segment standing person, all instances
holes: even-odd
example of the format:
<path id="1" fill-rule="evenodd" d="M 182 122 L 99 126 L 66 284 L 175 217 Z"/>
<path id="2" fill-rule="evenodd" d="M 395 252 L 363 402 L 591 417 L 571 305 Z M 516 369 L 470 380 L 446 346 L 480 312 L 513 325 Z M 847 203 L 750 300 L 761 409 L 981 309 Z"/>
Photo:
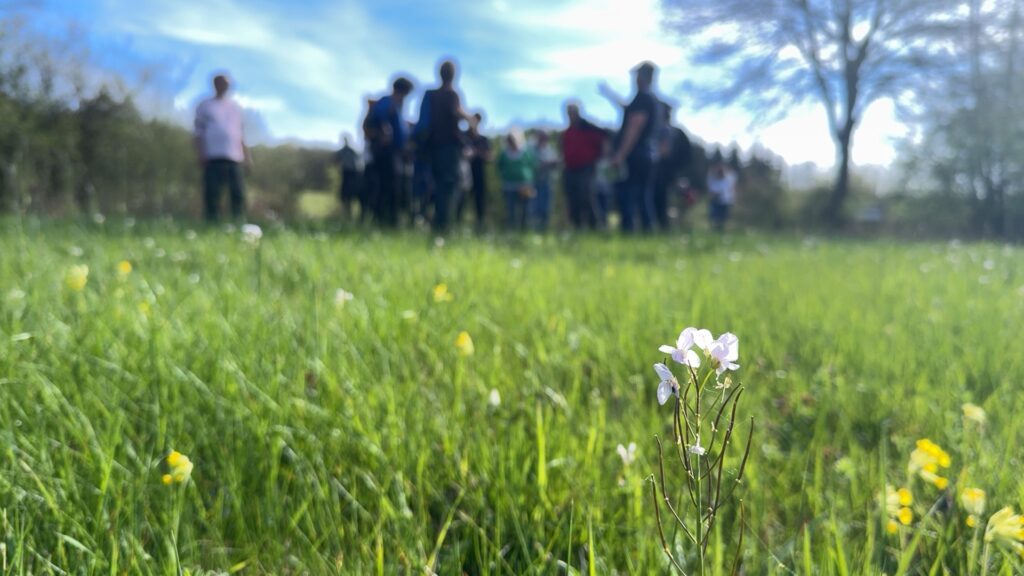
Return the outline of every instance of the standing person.
<path id="1" fill-rule="evenodd" d="M 475 226 L 478 231 L 483 231 L 486 226 L 486 200 L 487 196 L 486 181 L 486 166 L 493 158 L 490 140 L 479 132 L 483 121 L 482 113 L 475 113 L 468 134 L 470 154 L 471 186 L 475 211 Z"/>
<path id="2" fill-rule="evenodd" d="M 464 143 L 459 125 L 462 120 L 472 121 L 462 107 L 460 97 L 454 86 L 456 74 L 456 65 L 452 60 L 446 60 L 440 65 L 439 72 L 441 84 L 438 88 L 425 92 L 421 106 L 420 121 L 421 129 L 418 125 L 418 137 L 430 159 L 432 168 L 434 205 L 433 228 L 436 233 L 445 233 L 449 224 L 449 207 L 459 181 L 459 164 Z"/>
<path id="3" fill-rule="evenodd" d="M 603 154 L 606 139 L 605 132 L 581 116 L 578 103 L 570 103 L 565 107 L 569 125 L 562 135 L 561 148 L 564 167 L 563 179 L 566 194 L 570 224 L 577 229 L 587 226 L 594 229 L 598 223 L 596 188 L 597 166 Z"/>
<path id="4" fill-rule="evenodd" d="M 521 130 L 513 127 L 506 138 L 505 143 L 498 160 L 498 167 L 507 208 L 507 229 L 512 230 L 526 230 L 528 202 L 536 195 L 533 185 L 535 180 L 535 159 L 532 152 L 526 145 L 525 138 Z"/>
<path id="5" fill-rule="evenodd" d="M 341 178 L 339 190 L 339 197 L 343 218 L 350 218 L 354 215 L 353 204 L 360 198 L 361 163 L 359 154 L 351 145 L 349 134 L 342 134 L 342 146 L 335 154 L 335 159 L 339 167 Z"/>
<path id="6" fill-rule="evenodd" d="M 374 169 L 376 173 L 377 193 L 375 215 L 381 225 L 388 227 L 396 227 L 398 223 L 399 191 L 404 173 L 405 147 L 407 136 L 407 126 L 402 117 L 402 110 L 406 96 L 412 91 L 413 85 L 407 78 L 399 77 L 393 82 L 391 94 L 380 98 L 369 111 L 364 126 L 366 140 L 372 151 Z"/>
<path id="7" fill-rule="evenodd" d="M 659 102 L 653 93 L 654 79 L 656 68 L 651 62 L 643 62 L 634 69 L 637 93 L 634 98 L 625 108 L 622 127 L 619 134 L 617 147 L 610 162 L 617 168 L 626 170 L 620 189 L 620 210 L 622 218 L 622 230 L 628 234 L 635 228 L 634 216 L 638 216 L 644 232 L 652 228 L 652 211 L 650 189 L 654 155 L 653 136 L 662 117 Z"/>
<path id="8" fill-rule="evenodd" d="M 655 217 L 660 229 L 664 231 L 669 229 L 669 209 L 668 202 L 669 194 L 680 177 L 684 175 L 689 163 L 691 144 L 688 137 L 682 129 L 671 124 L 672 110 L 671 106 L 663 104 L 663 122 L 660 128 L 657 143 L 657 160 L 654 171 L 653 190 L 653 206 Z"/>
<path id="9" fill-rule="evenodd" d="M 736 198 L 737 174 L 723 161 L 714 163 L 707 176 L 707 187 L 709 194 L 709 217 L 715 230 L 719 232 L 724 232 L 726 223 L 730 216 L 731 208 Z"/>
<path id="10" fill-rule="evenodd" d="M 539 231 L 547 230 L 550 217 L 552 194 L 552 181 L 559 162 L 558 155 L 551 143 L 549 134 L 541 129 L 537 134 L 534 156 L 535 163 L 534 186 L 536 192 L 529 205 L 531 215 L 535 225 Z"/>
<path id="11" fill-rule="evenodd" d="M 202 101 L 197 108 L 194 126 L 194 143 L 204 174 L 204 203 L 206 219 L 211 222 L 218 221 L 221 189 L 226 184 L 229 190 L 232 216 L 239 220 L 245 213 L 245 196 L 242 165 L 252 161 L 244 141 L 244 121 L 242 108 L 229 96 L 230 82 L 226 74 L 218 74 L 213 80 L 215 96 Z"/>

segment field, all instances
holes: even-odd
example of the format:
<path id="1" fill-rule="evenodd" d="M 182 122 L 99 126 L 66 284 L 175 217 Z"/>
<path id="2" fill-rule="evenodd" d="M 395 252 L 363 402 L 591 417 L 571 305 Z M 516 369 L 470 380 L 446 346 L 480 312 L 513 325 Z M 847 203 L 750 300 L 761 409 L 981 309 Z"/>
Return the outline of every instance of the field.
<path id="1" fill-rule="evenodd" d="M 659 574 L 671 570 L 658 536 L 649 478 L 658 468 L 656 436 L 671 437 L 672 405 L 658 406 L 653 363 L 666 360 L 658 350 L 690 325 L 738 335 L 741 350 L 732 386 L 744 386 L 738 429 L 745 442 L 750 416 L 756 425 L 746 473 L 737 493 L 743 505 L 743 574 L 967 574 L 1020 572 L 1013 532 L 985 543 L 986 521 L 997 509 L 1024 504 L 1022 462 L 1024 251 L 994 244 L 916 244 L 743 236 L 450 238 L 442 247 L 422 235 L 330 234 L 270 228 L 253 244 L 238 232 L 168 223 L 69 225 L 6 221 L 0 234 L 0 536 L 4 574 L 566 574 Z M 717 524 L 705 569 L 728 573 L 741 530 L 736 499 Z M 924 437 L 949 453 L 945 490 L 907 472 L 910 454 Z M 913 521 L 891 527 L 881 496 L 887 484 L 913 491 Z M 691 573 L 697 572 L 693 548 L 662 516 L 671 549 Z M 971 529 L 960 493 L 969 486 L 985 490 L 985 511 Z M 187 482 L 163 481 L 172 449 L 195 465 Z M 985 424 L 963 415 L 968 401 L 985 409 Z M 637 444 L 634 462 L 619 456 L 617 445 Z M 472 351 L 455 343 L 463 330 L 472 338 Z M 680 486 L 679 471 L 671 468 L 669 482 Z"/>

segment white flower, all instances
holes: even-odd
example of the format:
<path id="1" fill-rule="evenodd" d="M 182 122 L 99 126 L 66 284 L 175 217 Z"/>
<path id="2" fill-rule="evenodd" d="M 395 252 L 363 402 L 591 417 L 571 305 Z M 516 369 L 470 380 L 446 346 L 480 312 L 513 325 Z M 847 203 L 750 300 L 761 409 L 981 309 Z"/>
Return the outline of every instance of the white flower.
<path id="1" fill-rule="evenodd" d="M 620 444 L 617 446 L 616 450 L 623 462 L 624 466 L 629 466 L 636 460 L 636 444 L 631 442 L 627 447 Z"/>
<path id="2" fill-rule="evenodd" d="M 681 332 L 674 347 L 670 345 L 663 345 L 658 349 L 663 353 L 671 355 L 672 359 L 678 363 L 693 368 L 698 368 L 700 364 L 699 356 L 690 349 L 696 346 L 703 350 L 707 350 L 707 346 L 712 342 L 712 336 L 710 332 L 706 330 L 689 327 Z"/>
<path id="3" fill-rule="evenodd" d="M 346 303 L 354 299 L 354 295 L 346 290 L 340 288 L 336 290 L 335 297 L 335 305 L 339 307 L 343 307 Z"/>
<path id="4" fill-rule="evenodd" d="M 262 230 L 257 224 L 244 224 L 241 228 L 243 239 L 250 244 L 257 244 L 263 235 Z"/>
<path id="5" fill-rule="evenodd" d="M 696 443 L 688 447 L 688 452 L 698 456 L 702 456 L 706 454 L 706 449 L 700 445 L 699 437 Z"/>
<path id="6" fill-rule="evenodd" d="M 679 383 L 665 364 L 658 363 L 654 365 L 654 369 L 660 378 L 660 382 L 657 391 L 657 396 L 659 405 L 664 405 L 672 394 L 678 395 L 679 387 Z"/>
<path id="7" fill-rule="evenodd" d="M 739 349 L 738 337 L 728 332 L 721 335 L 718 339 L 711 343 L 708 353 L 712 362 L 716 369 L 716 374 L 719 375 L 728 370 L 736 370 L 740 366 L 734 362 L 738 359 L 738 347 Z"/>
<path id="8" fill-rule="evenodd" d="M 488 401 L 491 407 L 497 408 L 501 403 L 501 397 L 499 391 L 496 389 L 491 389 Z"/>

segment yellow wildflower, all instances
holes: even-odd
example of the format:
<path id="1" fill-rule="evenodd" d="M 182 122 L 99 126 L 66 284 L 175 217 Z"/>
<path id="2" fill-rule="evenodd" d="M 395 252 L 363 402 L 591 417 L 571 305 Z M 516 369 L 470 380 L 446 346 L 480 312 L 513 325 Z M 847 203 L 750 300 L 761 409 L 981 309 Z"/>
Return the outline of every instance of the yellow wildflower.
<path id="1" fill-rule="evenodd" d="M 948 479 L 938 475 L 939 468 L 948 468 L 952 462 L 948 453 L 929 439 L 922 439 L 917 441 L 915 450 L 911 453 L 908 468 L 909 474 L 917 474 L 924 480 L 942 490 L 948 486 Z"/>
<path id="2" fill-rule="evenodd" d="M 453 301 L 453 294 L 448 291 L 447 283 L 440 283 L 433 288 L 433 300 L 438 303 L 445 302 Z"/>
<path id="3" fill-rule="evenodd" d="M 166 463 L 170 471 L 162 477 L 163 484 L 170 484 L 173 482 L 183 483 L 190 479 L 193 468 L 193 464 L 189 458 L 179 452 L 172 450 L 170 454 L 166 457 Z"/>
<path id="4" fill-rule="evenodd" d="M 65 283 L 68 288 L 76 292 L 81 292 L 85 287 L 88 281 L 89 269 L 88 265 L 74 265 L 69 268 L 65 277 Z"/>
<path id="5" fill-rule="evenodd" d="M 984 513 L 986 502 L 986 495 L 985 491 L 977 488 L 965 488 L 960 495 L 960 502 L 965 511 L 973 515 L 979 516 Z"/>
<path id="6" fill-rule="evenodd" d="M 914 515 L 912 510 L 909 506 L 913 503 L 913 497 L 911 492 L 906 488 L 895 489 L 887 485 L 885 489 L 885 506 L 888 517 L 888 522 L 893 523 L 897 520 L 900 524 L 909 525 L 912 523 Z M 891 531 L 887 523 L 887 530 Z"/>
<path id="7" fill-rule="evenodd" d="M 121 277 L 125 277 L 129 275 L 133 271 L 133 267 L 131 263 L 127 260 L 123 260 L 119 262 L 117 267 L 118 273 Z"/>
<path id="8" fill-rule="evenodd" d="M 984 409 L 972 403 L 965 403 L 962 405 L 963 415 L 966 420 L 972 422 L 979 426 L 984 426 L 987 421 L 987 415 Z"/>
<path id="9" fill-rule="evenodd" d="M 899 524 L 895 520 L 889 519 L 886 524 L 886 531 L 890 534 L 894 534 L 898 533 L 899 528 Z"/>
<path id="10" fill-rule="evenodd" d="M 1012 506 L 1002 508 L 989 518 L 985 535 L 985 541 L 1009 546 L 1018 553 L 1024 553 L 1024 518 L 1015 513 Z"/>
<path id="11" fill-rule="evenodd" d="M 471 356 L 474 352 L 474 347 L 472 339 L 467 331 L 461 331 L 458 335 L 455 341 L 455 346 L 458 352 L 462 356 Z"/>
<path id="12" fill-rule="evenodd" d="M 913 520 L 913 512 L 909 507 L 904 507 L 899 510 L 897 514 L 897 518 L 901 524 L 909 526 Z"/>

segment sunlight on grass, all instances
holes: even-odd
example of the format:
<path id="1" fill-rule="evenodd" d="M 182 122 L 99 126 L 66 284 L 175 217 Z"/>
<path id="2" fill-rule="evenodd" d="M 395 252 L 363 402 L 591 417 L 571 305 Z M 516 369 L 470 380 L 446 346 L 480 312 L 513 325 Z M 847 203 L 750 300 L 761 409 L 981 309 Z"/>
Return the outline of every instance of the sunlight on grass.
<path id="1" fill-rule="evenodd" d="M 670 567 L 658 537 L 647 479 L 658 469 L 656 436 L 672 439 L 672 412 L 659 404 L 653 363 L 669 360 L 657 350 L 689 325 L 736 333 L 742 343 L 734 379 L 744 387 L 742 418 L 755 417 L 757 429 L 741 490 L 746 527 L 740 560 L 748 574 L 846 574 L 975 572 L 982 559 L 1010 573 L 1021 568 L 1006 512 L 1003 531 L 984 541 L 987 518 L 1005 506 L 1021 507 L 1021 421 L 1024 357 L 1019 352 L 1019 319 L 1024 311 L 1024 253 L 992 245 L 862 243 L 781 238 L 450 237 L 442 248 L 418 235 L 379 236 L 304 234 L 267 226 L 258 240 L 247 243 L 240 232 L 172 224 L 78 228 L 8 220 L 0 233 L 0 432 L 0 521 L 8 573 L 161 574 L 239 571 L 243 574 L 423 573 L 454 574 L 665 573 Z M 738 515 L 723 511 L 707 554 L 708 572 L 728 572 L 738 537 Z M 664 534 L 678 562 L 693 565 L 695 554 L 682 533 Z"/>

